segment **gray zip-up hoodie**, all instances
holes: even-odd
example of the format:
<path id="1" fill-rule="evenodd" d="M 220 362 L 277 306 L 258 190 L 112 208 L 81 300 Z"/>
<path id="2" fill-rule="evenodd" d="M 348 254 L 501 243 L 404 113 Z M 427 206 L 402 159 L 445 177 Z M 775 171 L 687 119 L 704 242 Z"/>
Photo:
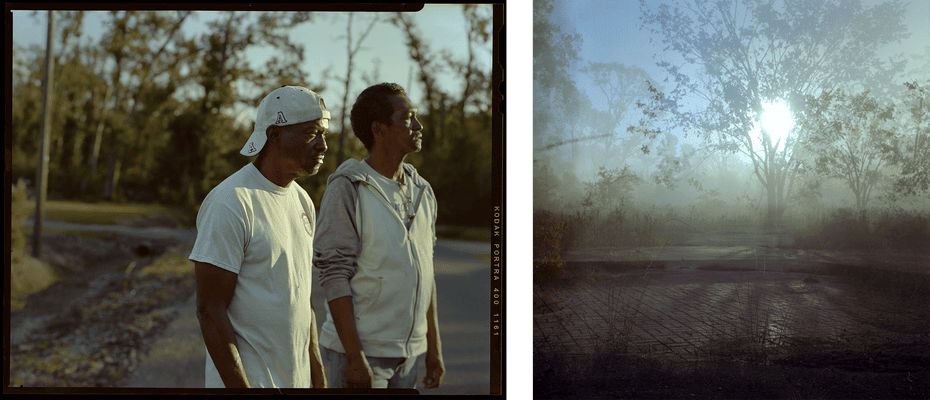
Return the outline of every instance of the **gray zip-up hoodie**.
<path id="1" fill-rule="evenodd" d="M 402 164 L 406 180 L 414 185 L 414 218 L 410 220 L 399 214 L 378 186 L 371 184 L 372 178 L 358 160 L 351 159 L 344 162 L 328 179 L 326 192 L 322 198 L 314 244 L 314 266 L 320 270 L 320 282 L 329 300 L 352 295 L 358 334 L 366 355 L 374 357 L 414 357 L 426 351 L 426 315 L 434 285 L 433 256 L 437 203 L 431 187 L 410 164 Z M 321 328 L 320 345 L 339 352 L 345 352 L 337 333 L 327 304 L 327 318 Z"/>

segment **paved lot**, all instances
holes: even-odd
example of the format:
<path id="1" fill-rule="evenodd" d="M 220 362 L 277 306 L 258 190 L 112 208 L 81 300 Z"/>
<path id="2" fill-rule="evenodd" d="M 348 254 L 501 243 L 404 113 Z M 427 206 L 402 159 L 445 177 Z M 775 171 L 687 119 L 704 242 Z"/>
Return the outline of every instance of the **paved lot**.
<path id="1" fill-rule="evenodd" d="M 567 287 L 537 287 L 534 291 L 534 351 L 557 351 L 568 354 L 593 353 L 609 349 L 611 344 L 626 343 L 630 351 L 666 355 L 676 359 L 690 360 L 702 358 L 709 348 L 720 348 L 720 343 L 759 343 L 771 349 L 800 340 L 821 340 L 852 345 L 863 341 L 906 342 L 927 335 L 926 314 L 916 315 L 913 309 L 903 308 L 885 296 L 859 290 L 841 282 L 837 277 L 794 272 L 804 267 L 823 265 L 824 258 L 807 254 L 800 258 L 795 254 L 773 255 L 771 249 L 758 249 L 714 247 L 717 257 L 708 259 L 708 249 L 695 248 L 693 253 L 683 247 L 675 250 L 664 249 L 664 267 L 621 271 L 616 264 L 590 261 L 607 258 L 636 259 L 629 254 L 573 256 L 589 260 L 569 264 L 569 268 L 585 265 L 595 270 L 612 271 Z M 649 259 L 657 255 L 657 250 L 642 259 Z"/>
<path id="2" fill-rule="evenodd" d="M 489 322 L 490 280 L 489 243 L 440 240 L 435 262 L 439 302 L 440 329 L 447 373 L 442 387 L 435 389 L 420 389 L 422 394 L 488 394 L 490 389 L 490 333 Z M 127 387 L 134 388 L 203 388 L 204 377 L 205 349 L 197 320 L 194 313 L 194 295 L 184 305 L 177 308 L 178 315 L 145 357 L 145 361 L 132 375 Z M 322 318 L 323 290 L 316 283 L 313 294 L 313 299 L 318 318 Z M 426 368 L 421 364 L 421 376 Z"/>

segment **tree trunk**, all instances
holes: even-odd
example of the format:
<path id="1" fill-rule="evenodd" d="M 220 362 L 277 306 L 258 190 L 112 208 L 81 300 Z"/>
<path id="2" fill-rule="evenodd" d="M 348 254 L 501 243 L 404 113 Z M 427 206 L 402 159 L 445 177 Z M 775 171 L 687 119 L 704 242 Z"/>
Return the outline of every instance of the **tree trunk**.
<path id="1" fill-rule="evenodd" d="M 76 130 L 73 145 L 70 157 L 71 159 L 70 166 L 73 171 L 77 171 L 81 166 L 83 160 L 81 160 L 82 152 L 86 136 L 86 132 L 83 127 Z"/>
<path id="2" fill-rule="evenodd" d="M 353 61 L 355 53 L 352 48 L 352 37 L 351 32 L 352 14 L 350 13 L 348 17 L 347 28 L 347 68 L 346 75 L 344 96 L 342 104 L 342 111 L 340 115 L 342 131 L 340 135 L 339 147 L 337 155 L 337 166 L 341 165 L 344 155 L 344 148 L 346 137 L 348 133 L 348 129 L 346 127 L 346 113 L 352 74 L 353 65 Z"/>
<path id="3" fill-rule="evenodd" d="M 354 57 L 361 47 L 361 44 L 374 27 L 378 21 L 378 18 L 373 19 L 371 23 L 355 44 L 352 43 L 352 13 L 348 15 L 347 30 L 347 48 L 347 69 L 345 83 L 345 89 L 342 107 L 342 111 L 340 117 L 342 130 L 339 136 L 339 145 L 337 153 L 337 166 L 341 165 L 345 152 L 344 148 L 347 134 L 349 130 L 346 126 L 346 120 L 348 116 L 347 108 L 348 110 L 349 93 L 351 82 L 352 71 L 354 67 Z"/>
<path id="4" fill-rule="evenodd" d="M 106 182 L 105 181 L 104 195 L 107 200 L 112 200 L 117 187 L 121 168 L 121 162 L 118 156 L 114 150 L 111 150 L 108 159 L 108 176 Z"/>

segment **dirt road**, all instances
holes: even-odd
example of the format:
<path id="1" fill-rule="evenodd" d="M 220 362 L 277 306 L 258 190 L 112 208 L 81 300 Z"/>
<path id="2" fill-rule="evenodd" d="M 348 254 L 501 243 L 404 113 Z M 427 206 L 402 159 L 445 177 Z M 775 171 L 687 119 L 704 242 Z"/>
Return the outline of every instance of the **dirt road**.
<path id="1" fill-rule="evenodd" d="M 439 303 L 440 332 L 442 336 L 445 365 L 447 373 L 442 387 L 435 389 L 420 389 L 422 394 L 487 394 L 489 390 L 490 359 L 489 350 L 489 305 L 490 277 L 489 264 L 484 256 L 490 253 L 490 243 L 439 240 L 435 261 Z M 204 348 L 198 324 L 194 314 L 194 296 L 190 297 L 187 302 L 177 308 L 178 318 L 173 321 L 151 348 L 140 366 L 133 374 L 126 387 L 141 388 L 203 388 Z M 318 318 L 322 318 L 324 312 L 322 306 L 324 300 L 322 288 L 316 285 L 313 296 Z"/>

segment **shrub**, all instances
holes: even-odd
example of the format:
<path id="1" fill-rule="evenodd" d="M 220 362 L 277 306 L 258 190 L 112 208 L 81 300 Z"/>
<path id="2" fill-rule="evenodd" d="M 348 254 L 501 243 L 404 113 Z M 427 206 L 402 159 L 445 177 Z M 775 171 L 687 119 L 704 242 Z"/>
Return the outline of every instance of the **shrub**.
<path id="1" fill-rule="evenodd" d="M 904 212 L 900 210 L 886 211 L 873 216 L 874 224 L 870 224 L 865 212 L 860 212 L 857 217 L 850 209 L 840 209 L 798 236 L 796 243 L 799 247 L 806 248 L 837 250 L 854 250 L 903 249 L 923 251 L 930 251 L 930 218 L 921 214 Z"/>
<path id="2" fill-rule="evenodd" d="M 908 215 L 901 211 L 887 211 L 880 216 L 873 233 L 876 238 L 884 241 L 888 246 L 900 249 L 910 249 L 915 250 L 930 251 L 930 218 L 923 215 Z"/>
<path id="3" fill-rule="evenodd" d="M 34 292 L 42 290 L 53 284 L 57 279 L 56 274 L 47 264 L 27 254 L 25 250 L 27 237 L 22 228 L 22 222 L 31 215 L 32 210 L 28 196 L 27 188 L 24 182 L 20 181 L 11 188 L 11 208 L 10 221 L 11 241 L 10 246 L 11 268 L 10 278 L 11 290 L 11 310 L 21 310 L 25 305 L 24 298 Z"/>
<path id="4" fill-rule="evenodd" d="M 864 212 L 857 218 L 850 209 L 840 209 L 827 219 L 821 221 L 820 225 L 809 228 L 807 232 L 800 235 L 796 240 L 796 245 L 802 248 L 836 250 L 864 249 L 875 248 L 877 244 L 871 235 L 867 219 Z"/>
<path id="5" fill-rule="evenodd" d="M 564 218 L 552 212 L 541 210 L 535 210 L 533 220 L 533 240 L 534 258 L 543 261 L 559 261 L 566 245 L 564 235 L 566 230 L 567 224 Z"/>
<path id="6" fill-rule="evenodd" d="M 565 240 L 565 233 L 568 224 L 562 216 L 543 210 L 534 210 L 533 225 L 534 282 L 541 283 L 561 280 L 562 255 L 567 244 Z"/>

